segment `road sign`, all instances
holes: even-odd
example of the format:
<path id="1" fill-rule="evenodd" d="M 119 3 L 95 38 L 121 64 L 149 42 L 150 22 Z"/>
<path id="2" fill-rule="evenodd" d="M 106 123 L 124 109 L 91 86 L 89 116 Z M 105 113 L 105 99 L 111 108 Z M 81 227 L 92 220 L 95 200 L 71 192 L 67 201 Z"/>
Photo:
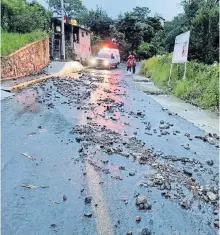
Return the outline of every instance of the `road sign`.
<path id="1" fill-rule="evenodd" d="M 173 53 L 172 63 L 185 63 L 187 62 L 188 50 L 189 43 L 190 31 L 188 31 L 182 34 L 177 36 L 175 40 L 174 52 Z"/>
<path id="2" fill-rule="evenodd" d="M 190 31 L 188 31 L 184 33 L 177 36 L 175 40 L 175 44 L 174 49 L 171 66 L 170 69 L 170 73 L 168 81 L 168 86 L 170 83 L 171 76 L 173 65 L 173 63 L 185 63 L 185 66 L 183 79 L 185 79 L 186 75 L 186 67 L 187 63 L 188 51 L 189 43 Z"/>

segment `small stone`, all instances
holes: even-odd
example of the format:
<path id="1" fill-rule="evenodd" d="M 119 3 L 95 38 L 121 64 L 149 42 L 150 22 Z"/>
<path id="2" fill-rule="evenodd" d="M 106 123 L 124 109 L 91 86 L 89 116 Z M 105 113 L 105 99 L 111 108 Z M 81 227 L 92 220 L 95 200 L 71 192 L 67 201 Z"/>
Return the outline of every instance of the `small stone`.
<path id="1" fill-rule="evenodd" d="M 38 126 L 39 129 L 42 129 L 42 126 Z"/>
<path id="2" fill-rule="evenodd" d="M 151 231 L 146 228 L 145 228 L 141 231 L 141 235 L 152 235 L 152 233 L 150 232 Z"/>
<path id="3" fill-rule="evenodd" d="M 144 204 L 140 204 L 139 206 L 139 210 L 143 210 L 146 209 Z"/>
<path id="4" fill-rule="evenodd" d="M 190 204 L 186 199 L 182 201 L 181 200 L 180 204 L 182 208 L 186 209 L 186 210 L 190 208 Z"/>
<path id="5" fill-rule="evenodd" d="M 145 209 L 150 210 L 152 208 L 152 204 L 149 202 L 148 201 L 146 205 L 145 203 Z"/>
<path id="6" fill-rule="evenodd" d="M 81 148 L 77 151 L 80 153 L 83 152 L 83 148 Z"/>
<path id="7" fill-rule="evenodd" d="M 190 148 L 188 144 L 184 144 L 183 147 L 187 150 L 191 149 Z"/>
<path id="8" fill-rule="evenodd" d="M 205 162 L 210 166 L 214 165 L 214 164 L 213 160 L 209 160 Z"/>
<path id="9" fill-rule="evenodd" d="M 65 195 L 63 195 L 63 201 L 66 201 L 67 200 L 67 196 Z"/>
<path id="10" fill-rule="evenodd" d="M 185 174 L 189 176 L 192 176 L 192 172 L 189 170 L 185 169 L 183 170 L 184 174 Z"/>
<path id="11" fill-rule="evenodd" d="M 141 110 L 140 112 L 139 110 L 137 113 L 138 116 L 141 116 L 142 114 Z"/>
<path id="12" fill-rule="evenodd" d="M 128 234 L 126 235 L 132 235 L 132 232 L 130 231 L 126 233 Z"/>
<path id="13" fill-rule="evenodd" d="M 54 228 L 56 227 L 56 224 L 51 224 L 51 227 Z"/>
<path id="14" fill-rule="evenodd" d="M 159 128 L 162 129 L 169 129 L 171 127 L 167 124 L 160 124 Z"/>
<path id="15" fill-rule="evenodd" d="M 213 212 L 213 214 L 217 215 L 219 212 L 218 208 L 217 210 L 216 208 Z"/>
<path id="16" fill-rule="evenodd" d="M 209 200 L 208 196 L 204 195 L 203 194 L 203 198 L 207 203 Z"/>
<path id="17" fill-rule="evenodd" d="M 169 190 L 171 190 L 171 186 L 169 182 L 165 182 L 164 184 L 166 189 Z"/>
<path id="18" fill-rule="evenodd" d="M 160 124 L 164 124 L 164 121 L 162 120 L 161 119 Z"/>
<path id="19" fill-rule="evenodd" d="M 81 138 L 77 137 L 76 136 L 76 141 L 79 143 L 81 140 Z"/>
<path id="20" fill-rule="evenodd" d="M 120 166 L 119 169 L 121 170 L 125 170 L 125 167 L 124 166 Z"/>
<path id="21" fill-rule="evenodd" d="M 138 205 L 143 204 L 147 202 L 147 198 L 145 196 L 141 195 L 139 195 L 136 199 L 136 205 Z"/>
<path id="22" fill-rule="evenodd" d="M 219 220 L 217 220 L 214 222 L 214 226 L 218 228 L 219 228 Z"/>
<path id="23" fill-rule="evenodd" d="M 134 176 L 135 174 L 135 172 L 129 172 L 129 176 Z"/>
<path id="24" fill-rule="evenodd" d="M 212 201 L 215 201 L 217 199 L 217 195 L 212 192 L 207 192 L 207 193 L 208 198 Z"/>
<path id="25" fill-rule="evenodd" d="M 90 212 L 85 212 L 84 215 L 86 217 L 92 217 L 92 213 Z"/>
<path id="26" fill-rule="evenodd" d="M 140 216 L 136 216 L 136 222 L 140 222 L 141 221 L 141 217 Z"/>
<path id="27" fill-rule="evenodd" d="M 91 203 L 92 199 L 92 197 L 86 197 L 85 200 L 86 205 L 87 204 Z"/>

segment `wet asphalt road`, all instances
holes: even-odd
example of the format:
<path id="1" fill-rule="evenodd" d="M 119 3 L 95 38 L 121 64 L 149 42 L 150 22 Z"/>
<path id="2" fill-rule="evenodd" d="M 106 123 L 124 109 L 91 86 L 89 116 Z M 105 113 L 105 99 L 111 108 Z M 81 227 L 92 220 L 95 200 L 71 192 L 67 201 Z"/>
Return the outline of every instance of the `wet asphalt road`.
<path id="1" fill-rule="evenodd" d="M 54 78 L 44 83 L 35 85 L 1 101 L 2 109 L 2 235 L 48 235 L 52 234 L 65 235 L 106 235 L 111 234 L 124 235 L 131 231 L 133 235 L 143 234 L 168 235 L 199 235 L 203 234 L 212 235 L 217 234 L 218 230 L 214 224 L 218 216 L 218 164 L 218 148 L 208 142 L 204 142 L 194 136 L 204 136 L 205 133 L 190 123 L 176 115 L 171 115 L 147 95 L 135 89 L 133 78 L 126 76 L 124 70 L 117 69 L 112 71 L 96 70 L 88 70 L 77 80 L 65 78 L 63 80 Z M 138 194 L 145 196 L 152 209 L 141 210 L 135 205 Z M 33 189 L 20 187 L 25 184 L 39 186 Z M 212 200 L 206 196 L 211 192 L 216 197 Z M 136 223 L 136 216 L 141 216 L 141 221 Z M 213 164 L 207 165 L 206 160 L 212 160 Z M 144 228 L 148 229 L 149 233 L 144 233 Z M 25 156 L 32 156 L 37 159 L 32 159 Z M 190 134 L 190 138 L 184 134 Z M 91 202 L 87 197 L 91 197 Z"/>

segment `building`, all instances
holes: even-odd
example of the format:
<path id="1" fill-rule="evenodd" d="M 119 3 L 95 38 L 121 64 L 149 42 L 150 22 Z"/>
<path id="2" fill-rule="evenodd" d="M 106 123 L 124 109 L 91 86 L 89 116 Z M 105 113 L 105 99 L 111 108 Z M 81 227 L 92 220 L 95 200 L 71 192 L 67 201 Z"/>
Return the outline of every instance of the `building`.
<path id="1" fill-rule="evenodd" d="M 68 20 L 64 23 L 65 33 L 65 49 L 66 59 L 70 59 L 74 60 L 79 61 L 84 64 L 86 64 L 87 63 L 91 56 L 91 41 L 90 37 L 91 33 L 90 30 L 85 28 L 86 27 L 76 25 L 75 21 Z M 57 18 L 52 18 L 51 23 L 50 49 L 50 54 L 51 60 L 60 60 L 61 58 L 61 20 Z"/>

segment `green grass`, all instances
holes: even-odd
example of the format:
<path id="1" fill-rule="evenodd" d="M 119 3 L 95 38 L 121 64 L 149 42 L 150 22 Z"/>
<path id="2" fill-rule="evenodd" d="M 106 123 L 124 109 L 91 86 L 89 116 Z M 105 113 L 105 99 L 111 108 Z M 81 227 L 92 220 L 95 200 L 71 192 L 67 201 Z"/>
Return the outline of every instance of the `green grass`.
<path id="1" fill-rule="evenodd" d="M 29 33 L 24 34 L 14 33 L 10 33 L 3 31 L 1 31 L 1 56 L 5 56 L 8 55 L 13 52 L 30 43 L 35 41 L 44 39 L 47 35 L 47 33 L 42 31 L 36 31 Z"/>
<path id="2" fill-rule="evenodd" d="M 146 76 L 151 78 L 158 86 L 164 89 L 168 89 L 176 96 L 194 104 L 200 107 L 208 109 L 219 109 L 219 64 L 215 65 L 208 65 L 200 63 L 197 63 L 193 61 L 187 62 L 187 67 L 186 78 L 187 79 L 183 80 L 184 68 L 184 64 L 173 64 L 173 68 L 171 78 L 170 87 L 168 87 L 168 81 L 172 55 L 168 54 L 163 56 L 153 57 L 147 60 L 142 61 L 141 65 L 141 69 L 140 73 Z"/>

